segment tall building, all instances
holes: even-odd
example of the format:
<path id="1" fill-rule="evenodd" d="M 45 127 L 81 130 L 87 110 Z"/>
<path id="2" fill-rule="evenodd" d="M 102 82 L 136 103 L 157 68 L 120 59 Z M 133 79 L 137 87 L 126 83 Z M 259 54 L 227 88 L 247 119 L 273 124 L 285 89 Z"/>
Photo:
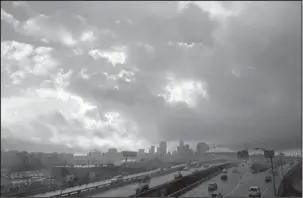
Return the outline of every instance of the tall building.
<path id="1" fill-rule="evenodd" d="M 167 143 L 165 141 L 161 141 L 163 142 L 160 142 L 159 148 L 160 150 L 160 154 L 166 154 L 167 152 Z"/>
<path id="2" fill-rule="evenodd" d="M 115 148 L 109 148 L 108 151 L 108 153 L 117 153 L 117 149 Z"/>
<path id="3" fill-rule="evenodd" d="M 149 150 L 150 155 L 151 154 L 154 154 L 155 152 L 155 146 L 151 146 Z"/>
<path id="4" fill-rule="evenodd" d="M 201 142 L 197 144 L 196 149 L 196 150 L 198 154 L 202 154 L 209 150 L 210 149 L 209 145 L 208 145 L 205 143 Z"/>
<path id="5" fill-rule="evenodd" d="M 157 149 L 156 153 L 159 154 L 160 154 L 160 147 L 157 147 Z"/>
<path id="6" fill-rule="evenodd" d="M 180 140 L 179 147 L 182 148 L 184 147 L 184 141 L 182 140 Z"/>

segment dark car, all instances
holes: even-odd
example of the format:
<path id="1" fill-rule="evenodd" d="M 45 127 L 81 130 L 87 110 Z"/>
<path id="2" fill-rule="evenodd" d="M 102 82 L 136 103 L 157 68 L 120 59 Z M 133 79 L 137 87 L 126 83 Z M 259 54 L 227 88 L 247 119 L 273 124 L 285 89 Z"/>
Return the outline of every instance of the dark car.
<path id="1" fill-rule="evenodd" d="M 208 191 L 213 192 L 211 191 L 215 191 L 219 188 L 218 187 L 217 183 L 210 183 L 208 186 Z"/>
<path id="2" fill-rule="evenodd" d="M 228 179 L 227 175 L 222 175 L 221 178 L 222 181 L 226 181 Z"/>
<path id="3" fill-rule="evenodd" d="M 221 193 L 219 192 L 220 193 L 216 192 L 212 192 L 214 193 L 211 193 L 211 197 L 223 197 Z"/>
<path id="4" fill-rule="evenodd" d="M 146 176 L 141 179 L 139 179 L 137 188 L 136 189 L 136 194 L 138 194 L 146 191 L 149 190 L 150 177 L 148 176 Z"/>
<path id="5" fill-rule="evenodd" d="M 272 177 L 270 176 L 265 176 L 265 182 L 271 182 L 272 181 Z"/>

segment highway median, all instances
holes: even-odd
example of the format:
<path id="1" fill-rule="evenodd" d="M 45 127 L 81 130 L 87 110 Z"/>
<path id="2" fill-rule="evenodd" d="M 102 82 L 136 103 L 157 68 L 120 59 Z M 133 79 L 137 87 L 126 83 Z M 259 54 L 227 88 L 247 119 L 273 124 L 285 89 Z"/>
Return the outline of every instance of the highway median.
<path id="1" fill-rule="evenodd" d="M 144 192 L 143 193 L 131 195 L 130 197 L 159 197 L 168 196 L 172 197 L 175 196 L 179 196 L 192 189 L 211 178 L 220 173 L 222 169 L 223 169 L 230 166 L 232 164 L 226 163 L 218 165 L 214 166 L 213 166 L 207 169 L 203 170 L 197 172 L 183 177 L 183 178 L 176 180 L 171 181 L 164 184 L 159 185 Z"/>

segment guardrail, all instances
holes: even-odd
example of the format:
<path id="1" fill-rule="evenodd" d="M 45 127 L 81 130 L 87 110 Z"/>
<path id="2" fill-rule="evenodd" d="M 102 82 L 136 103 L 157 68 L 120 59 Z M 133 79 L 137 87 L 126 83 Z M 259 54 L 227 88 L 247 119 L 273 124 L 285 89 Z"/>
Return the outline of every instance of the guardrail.
<path id="1" fill-rule="evenodd" d="M 96 179 L 94 182 L 87 183 L 83 181 L 71 184 L 60 185 L 56 185 L 46 188 L 30 189 L 26 190 L 28 191 L 24 191 L 13 193 L 5 193 L 1 194 L 1 196 L 16 197 L 25 196 L 29 196 L 42 194 L 55 191 L 62 190 L 64 191 L 65 190 L 69 188 L 81 187 L 82 186 L 89 185 L 100 182 L 101 181 Z M 139 175 L 136 177 L 138 177 L 143 175 L 147 175 L 143 173 L 150 173 L 156 172 L 156 170 L 152 170 L 152 171 L 143 172 L 135 174 L 133 174 L 135 178 L 136 176 L 134 175 Z M 91 188 L 96 187 L 94 186 L 90 187 L 88 187 L 86 188 Z M 181 165 L 176 165 L 174 166 L 178 167 Z M 98 185 L 95 185 L 97 186 L 104 185 L 102 184 Z M 107 182 L 106 184 L 103 184 L 106 186 Z M 125 176 L 128 177 L 130 177 L 129 176 Z M 129 175 L 131 176 L 133 175 Z M 106 181 L 105 179 L 104 181 Z M 76 191 L 75 189 L 74 191 Z"/>
<path id="2" fill-rule="evenodd" d="M 72 192 L 63 193 L 60 195 L 55 195 L 58 196 L 79 196 L 80 194 L 83 196 L 88 196 L 92 194 L 100 193 L 107 190 L 111 189 L 116 188 L 130 184 L 138 181 L 138 179 L 143 177 L 144 176 L 149 175 L 150 177 L 154 177 L 163 175 L 183 169 L 187 164 L 180 164 L 182 165 L 177 165 L 170 167 L 172 168 L 166 171 L 162 171 L 154 172 L 146 174 L 131 178 L 125 179 L 124 180 L 122 183 L 104 184 L 91 187 L 79 190 L 71 191 Z M 201 161 L 198 163 L 202 164 L 209 163 L 213 163 L 217 161 L 222 161 L 221 159 L 217 159 L 215 160 Z"/>
<path id="3" fill-rule="evenodd" d="M 156 197 L 171 196 L 175 196 L 179 194 L 181 194 L 197 185 L 201 182 L 205 181 L 215 174 L 220 172 L 221 170 L 230 165 L 227 163 L 225 164 L 219 165 L 211 167 L 205 170 L 199 171 L 199 172 L 188 175 L 180 179 L 171 181 L 157 186 L 146 191 L 138 194 L 131 195 L 130 197 Z M 206 180 L 204 180 L 200 178 L 204 178 Z"/>
<path id="4" fill-rule="evenodd" d="M 137 182 L 139 178 L 141 178 L 148 175 L 148 176 L 153 177 L 164 175 L 174 171 L 181 170 L 185 165 L 183 167 L 181 166 L 182 167 L 171 168 L 170 170 L 164 171 L 160 171 L 147 174 L 138 176 L 131 178 L 124 179 L 123 182 L 110 183 L 98 185 L 96 186 L 83 189 L 79 190 L 71 191 L 72 192 L 63 193 L 60 195 L 53 196 L 51 197 L 61 196 L 65 197 L 66 196 L 77 196 L 81 194 L 83 196 L 87 196 L 91 194 L 101 193 L 102 192 L 111 189 L 127 185 L 133 183 Z"/>
<path id="5" fill-rule="evenodd" d="M 4 194 L 1 196 L 16 197 L 25 196 L 29 196 L 41 194 L 55 191 L 59 190 L 63 190 L 69 188 L 80 187 L 86 185 L 90 185 L 94 183 L 99 182 L 99 180 L 95 180 L 97 181 L 89 183 L 81 182 L 72 185 L 66 184 L 68 185 L 61 185 L 51 186 L 51 188 L 42 188 L 29 191 L 13 193 L 9 194 Z M 115 186 L 114 184 L 105 183 L 107 184 L 102 184 L 85 188 L 83 189 L 75 190 L 65 193 L 60 194 L 62 195 L 54 195 L 57 196 L 66 196 L 75 194 L 79 194 L 83 192 L 91 191 L 93 189 L 100 189 L 104 188 L 106 190 L 110 188 L 114 188 L 122 185 Z M 155 176 L 159 175 L 160 172 L 147 171 L 152 173 L 143 174 L 141 173 L 137 173 L 142 175 L 137 176 L 123 180 L 126 181 L 125 185 L 129 184 L 128 180 L 129 181 L 135 182 L 132 180 L 135 180 L 145 175 Z M 200 164 L 198 165 L 209 163 L 213 163 L 217 161 L 225 161 L 221 159 L 216 159 L 214 160 L 213 160 L 193 162 L 193 164 Z M 188 164 L 182 164 L 178 165 L 175 165 L 171 167 L 175 172 L 178 168 L 186 166 Z M 160 173 L 165 174 L 165 171 Z M 136 175 L 138 174 L 133 174 Z"/>
<path id="6" fill-rule="evenodd" d="M 217 172 L 211 175 L 201 179 L 194 183 L 189 185 L 190 186 L 187 186 L 184 188 L 169 195 L 167 196 L 170 197 L 178 197 L 195 188 L 204 182 L 214 177 L 219 174 L 221 173 L 219 172 Z"/>
<path id="7" fill-rule="evenodd" d="M 302 197 L 302 191 L 298 191 L 297 189 L 293 187 L 293 178 L 297 177 L 301 177 L 302 173 L 302 161 L 301 161 L 293 167 L 285 175 L 282 180 L 279 186 L 277 194 L 277 197 Z"/>

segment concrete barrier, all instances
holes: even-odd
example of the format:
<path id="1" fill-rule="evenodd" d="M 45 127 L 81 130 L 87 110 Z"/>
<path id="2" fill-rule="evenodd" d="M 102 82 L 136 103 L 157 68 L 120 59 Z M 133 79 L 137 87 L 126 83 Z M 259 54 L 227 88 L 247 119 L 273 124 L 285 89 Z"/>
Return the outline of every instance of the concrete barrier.
<path id="1" fill-rule="evenodd" d="M 170 197 L 178 197 L 195 188 L 204 182 L 214 177 L 219 174 L 220 174 L 220 171 L 217 172 L 207 177 L 203 178 L 192 184 L 188 186 L 187 186 L 184 188 L 169 195 L 167 196 Z"/>
<path id="2" fill-rule="evenodd" d="M 283 178 L 279 186 L 277 193 L 277 197 L 302 197 L 302 190 L 300 191 L 296 188 L 294 186 L 293 180 L 294 182 L 295 178 L 297 178 L 302 180 L 302 161 L 299 162 L 299 163 L 295 165 L 292 169 L 287 172 L 287 173 Z"/>
<path id="3" fill-rule="evenodd" d="M 107 184 L 103 184 L 101 185 L 88 188 L 80 190 L 73 191 L 65 193 L 63 193 L 60 195 L 53 196 L 53 197 L 60 196 L 66 197 L 64 196 L 73 197 L 80 197 L 87 196 L 99 193 L 106 191 L 110 189 L 118 188 L 129 184 L 134 183 L 138 181 L 138 179 L 143 177 L 143 175 L 140 175 L 140 176 L 132 178 L 126 179 L 124 179 L 124 181 L 120 183 Z M 178 167 L 165 171 L 161 171 L 148 174 L 150 177 L 155 177 L 167 174 L 183 169 L 183 167 Z"/>
<path id="4" fill-rule="evenodd" d="M 204 181 L 205 181 L 215 174 L 219 172 L 224 168 L 228 167 L 229 165 L 230 164 L 226 163 L 225 164 L 214 166 L 207 169 L 183 177 L 183 178 L 176 180 L 171 181 L 161 185 L 159 185 L 146 191 L 142 193 L 132 195 L 129 197 L 155 197 L 174 196 L 184 193 L 185 191 L 195 187 L 196 186 Z"/>

